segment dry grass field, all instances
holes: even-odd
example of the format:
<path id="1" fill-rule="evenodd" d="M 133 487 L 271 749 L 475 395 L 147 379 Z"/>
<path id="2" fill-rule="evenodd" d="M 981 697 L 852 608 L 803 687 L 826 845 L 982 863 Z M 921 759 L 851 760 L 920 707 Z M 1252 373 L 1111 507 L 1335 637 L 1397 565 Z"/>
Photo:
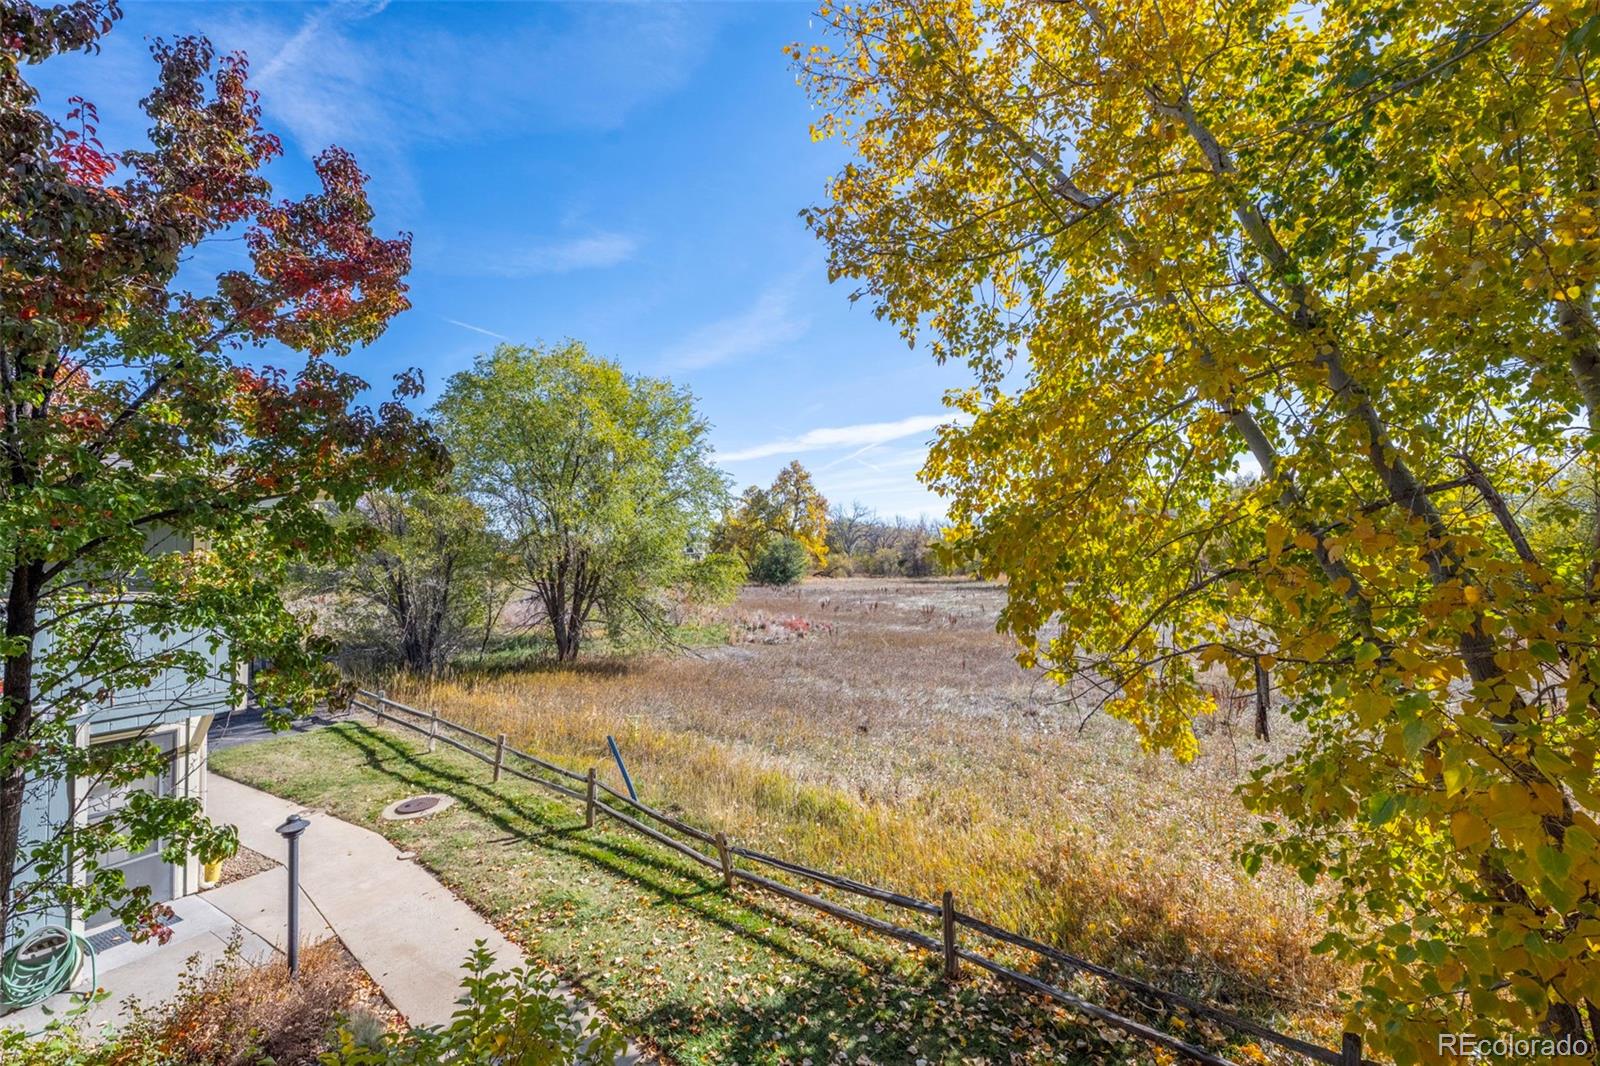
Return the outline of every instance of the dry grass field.
<path id="1" fill-rule="evenodd" d="M 1202 731 L 1202 757 L 1188 767 L 1140 750 L 1130 728 L 1062 702 L 1062 693 L 1015 665 L 1008 640 L 993 631 L 1003 589 L 963 580 L 812 579 L 796 589 L 749 589 L 719 617 L 731 636 L 722 647 L 588 660 L 577 667 L 463 676 L 431 684 L 392 682 L 392 695 L 487 732 L 506 731 L 516 746 L 621 783 L 606 754 L 605 736 L 615 734 L 643 798 L 751 846 L 928 899 L 950 887 L 963 909 L 1094 958 L 1312 1033 L 1337 1025 L 1329 1010 L 1341 975 L 1308 949 L 1320 935 L 1316 895 L 1292 876 L 1269 870 L 1249 878 L 1233 856 L 1250 825 L 1231 788 L 1266 751 L 1244 722 L 1220 716 Z"/>

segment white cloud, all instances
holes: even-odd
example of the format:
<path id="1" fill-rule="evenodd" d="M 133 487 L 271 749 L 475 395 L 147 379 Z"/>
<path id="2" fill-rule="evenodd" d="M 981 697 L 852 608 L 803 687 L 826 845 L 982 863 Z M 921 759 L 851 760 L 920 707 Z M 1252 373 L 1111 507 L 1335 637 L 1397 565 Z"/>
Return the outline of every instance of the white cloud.
<path id="1" fill-rule="evenodd" d="M 866 449 L 879 444 L 920 434 L 927 434 L 942 425 L 956 420 L 948 415 L 910 416 L 897 421 L 812 429 L 795 437 L 775 440 L 721 454 L 717 457 L 724 462 L 739 462 L 787 454 L 851 447 Z"/>
<path id="2" fill-rule="evenodd" d="M 340 0 L 313 8 L 295 26 L 271 9 L 222 9 L 204 19 L 219 48 L 243 48 L 252 56 L 263 105 L 309 153 L 331 142 L 368 148 L 385 144 L 443 143 L 505 131 L 619 127 L 636 109 L 681 86 L 709 51 L 713 22 L 693 5 L 498 6 L 478 26 L 444 29 L 419 6 L 391 5 L 383 0 Z"/>
<path id="3" fill-rule="evenodd" d="M 335 0 L 307 15 L 296 32 L 264 62 L 258 62 L 255 78 L 257 85 L 270 84 L 281 73 L 294 67 L 316 43 L 318 36 L 331 21 L 337 19 L 356 20 L 380 13 L 388 6 L 388 0 L 366 3 L 355 0 Z"/>
<path id="4" fill-rule="evenodd" d="M 492 254 L 479 260 L 478 265 L 483 273 L 514 277 L 609 267 L 625 262 L 633 256 L 638 244 L 633 238 L 619 233 L 602 232 L 568 239 L 537 241 L 514 250 Z M 459 260 L 454 264 L 457 268 L 470 270 L 473 264 L 470 260 Z"/>
<path id="5" fill-rule="evenodd" d="M 861 501 L 885 516 L 944 518 L 947 512 L 947 504 L 918 480 L 917 474 L 927 458 L 927 446 L 918 444 L 911 446 L 884 447 L 879 445 L 869 445 L 836 461 L 813 470 L 818 487 L 831 502 Z M 870 451 L 870 460 L 862 456 Z"/>
<path id="6" fill-rule="evenodd" d="M 698 369 L 726 362 L 765 350 L 782 343 L 797 339 L 809 329 L 810 320 L 797 312 L 795 306 L 800 276 L 797 272 L 766 288 L 747 309 L 699 327 L 663 352 L 663 362 L 671 369 Z"/>

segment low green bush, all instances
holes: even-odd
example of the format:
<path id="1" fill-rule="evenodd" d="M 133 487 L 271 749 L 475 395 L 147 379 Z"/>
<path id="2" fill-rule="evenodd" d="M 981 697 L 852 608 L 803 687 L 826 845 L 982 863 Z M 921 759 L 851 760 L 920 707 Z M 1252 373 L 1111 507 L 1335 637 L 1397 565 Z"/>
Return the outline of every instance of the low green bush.
<path id="1" fill-rule="evenodd" d="M 751 579 L 760 584 L 778 586 L 793 584 L 801 580 L 809 570 L 809 556 L 804 546 L 794 538 L 782 537 L 773 540 L 764 546 L 758 554 L 750 570 Z"/>
<path id="2" fill-rule="evenodd" d="M 360 1036 L 350 1024 L 340 1027 L 336 1048 L 320 1056 L 322 1066 L 431 1066 L 443 1062 L 472 1066 L 596 1066 L 612 1063 L 626 1045 L 620 1033 L 597 1018 L 585 1024 L 573 1013 L 573 1004 L 561 996 L 554 976 L 528 966 L 492 971 L 494 957 L 480 941 L 468 959 L 460 1007 L 446 1027 L 415 1027 L 404 1032 Z"/>

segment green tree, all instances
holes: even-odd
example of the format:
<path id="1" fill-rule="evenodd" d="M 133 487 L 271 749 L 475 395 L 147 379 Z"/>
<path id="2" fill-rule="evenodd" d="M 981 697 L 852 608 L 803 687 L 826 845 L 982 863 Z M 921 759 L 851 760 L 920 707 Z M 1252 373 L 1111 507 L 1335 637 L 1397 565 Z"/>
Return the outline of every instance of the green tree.
<path id="1" fill-rule="evenodd" d="M 798 461 L 792 461 L 776 475 L 771 487 L 764 490 L 757 486 L 749 486 L 716 527 L 713 540 L 718 550 L 736 554 L 750 567 L 773 538 L 785 537 L 798 541 L 806 550 L 813 568 L 825 567 L 827 561 L 828 503 L 816 488 L 811 475 Z"/>
<path id="2" fill-rule="evenodd" d="M 628 629 L 664 635 L 667 593 L 689 579 L 694 553 L 704 545 L 712 518 L 726 496 L 725 480 L 709 461 L 708 425 L 696 412 L 692 395 L 664 380 L 624 374 L 616 364 L 590 355 L 580 342 L 548 347 L 501 346 L 452 378 L 436 410 L 461 481 L 482 506 L 516 558 L 518 579 L 541 603 L 561 661 L 575 660 L 592 617 L 600 616 L 615 635 Z"/>
<path id="3" fill-rule="evenodd" d="M 740 559 L 747 568 L 753 564 L 761 549 L 770 538 L 776 523 L 776 510 L 769 493 L 758 486 L 747 487 L 713 529 L 712 546 L 720 553 L 730 554 Z"/>
<path id="4" fill-rule="evenodd" d="M 501 603 L 496 595 L 495 569 L 503 560 L 495 537 L 486 527 L 486 516 L 478 506 L 444 486 L 407 492 L 371 492 L 362 497 L 351 517 L 365 540 L 350 561 L 318 573 L 309 590 L 331 593 L 336 601 L 328 624 L 345 649 L 376 652 L 379 659 L 421 675 L 434 676 L 477 635 L 491 627 Z"/>
<path id="5" fill-rule="evenodd" d="M 1261 668 L 1303 724 L 1303 745 L 1243 790 L 1262 827 L 1246 865 L 1274 859 L 1329 887 L 1330 950 L 1362 968 L 1362 1009 L 1351 1013 L 1380 1049 L 1404 1061 L 1439 1058 L 1438 1032 L 1600 1034 L 1600 781 L 1596 780 L 1600 548 L 1584 520 L 1534 546 L 1520 520 L 1596 465 L 1600 336 L 1593 300 L 1600 273 L 1599 17 L 1591 4 L 1337 2 L 1316 7 L 1209 0 L 996 4 L 969 1 L 826 7 L 829 40 L 793 53 L 819 108 L 818 136 L 841 138 L 854 153 L 808 221 L 830 247 L 832 269 L 938 357 L 969 362 L 978 381 L 952 399 L 971 421 L 944 429 L 924 474 L 950 501 L 954 548 L 1009 579 L 1003 625 L 1021 641 L 1021 657 L 1063 683 L 1086 674 L 1113 684 L 1109 711 L 1133 723 L 1148 744 L 1192 755 L 1194 717 L 1211 709 L 1197 673 L 1218 663 L 1248 686 Z"/>
<path id="6" fill-rule="evenodd" d="M 129 924 L 160 932 L 145 890 L 131 891 L 103 858 L 160 843 L 167 857 L 223 854 L 234 845 L 232 829 L 210 825 L 193 798 L 139 793 L 119 812 L 86 826 L 75 815 L 24 839 L 20 819 L 30 791 L 67 781 L 129 783 L 162 768 L 162 755 L 151 742 L 79 747 L 76 724 L 117 693 L 233 678 L 246 660 L 271 660 L 260 684 L 273 704 L 299 712 L 327 695 L 338 680 L 307 623 L 287 610 L 278 592 L 288 561 L 326 557 L 340 542 L 322 501 L 350 507 L 362 492 L 437 470 L 437 442 L 397 401 L 374 413 L 354 403 L 367 384 L 335 368 L 335 357 L 376 337 L 406 304 L 409 239 L 374 236 L 361 172 L 348 154 L 332 148 L 315 160 L 322 189 L 295 201 L 274 202 L 262 169 L 277 153 L 239 55 L 217 60 L 203 38 L 153 43 L 159 80 L 142 105 L 151 122 L 146 146 L 114 154 L 98 141 L 92 103 L 74 99 L 64 124 L 42 112 L 21 68 L 73 50 L 92 51 L 119 14 L 114 3 L 89 0 L 50 10 L 7 0 L 0 44 L 0 442 L 0 543 L 4 544 L 3 690 L 0 694 L 0 946 L 26 916 L 70 905 L 79 914 L 111 907 Z M 194 247 L 226 231 L 243 235 L 238 265 L 197 290 L 175 281 Z M 292 372 L 248 367 L 239 351 L 271 341 L 300 367 Z M 396 398 L 417 392 L 415 377 L 403 375 Z"/>
<path id="7" fill-rule="evenodd" d="M 769 540 L 758 554 L 750 570 L 751 579 L 760 584 L 779 586 L 794 584 L 804 578 L 809 569 L 810 557 L 804 545 L 793 537 L 779 536 Z"/>
<path id="8" fill-rule="evenodd" d="M 735 600 L 748 572 L 745 564 L 737 556 L 722 552 L 711 552 L 690 564 L 680 585 L 679 594 L 685 606 L 706 606 L 727 604 Z"/>

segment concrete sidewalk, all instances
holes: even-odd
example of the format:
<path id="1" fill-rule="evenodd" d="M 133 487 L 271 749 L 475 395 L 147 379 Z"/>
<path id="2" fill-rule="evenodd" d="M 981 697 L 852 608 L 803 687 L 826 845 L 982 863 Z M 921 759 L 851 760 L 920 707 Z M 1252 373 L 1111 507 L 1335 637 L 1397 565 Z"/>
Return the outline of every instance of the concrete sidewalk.
<path id="1" fill-rule="evenodd" d="M 207 814 L 215 820 L 237 825 L 242 845 L 286 863 L 287 845 L 274 829 L 292 814 L 306 813 L 311 823 L 300 839 L 301 924 L 308 940 L 335 934 L 412 1025 L 445 1025 L 455 1010 L 464 959 L 480 939 L 496 957 L 496 970 L 525 964 L 523 952 L 424 869 L 412 862 L 379 834 L 214 774 L 208 776 Z M 203 897 L 268 944 L 282 948 L 286 922 L 287 870 L 281 867 L 206 892 Z M 577 1014 L 586 1021 L 595 1013 L 581 1000 L 565 991 Z M 617 1064 L 646 1062 L 632 1045 Z"/>
<path id="2" fill-rule="evenodd" d="M 236 825 L 243 845 L 284 864 L 288 845 L 274 830 L 291 814 L 307 813 L 312 824 L 301 837 L 301 942 L 308 945 L 336 935 L 411 1025 L 446 1025 L 457 1007 L 463 960 L 481 939 L 495 956 L 497 970 L 526 964 L 523 952 L 431 875 L 374 832 L 211 773 L 207 783 L 207 814 L 218 822 Z M 177 918 L 167 945 L 123 943 L 99 953 L 96 981 L 109 995 L 72 1020 L 77 1027 L 91 1029 L 118 1022 L 130 997 L 153 1006 L 173 997 L 191 957 L 202 971 L 223 958 L 230 941 L 237 941 L 243 959 L 260 964 L 282 957 L 287 933 L 287 869 L 284 865 L 172 902 Z M 0 1025 L 35 1032 L 77 1004 L 71 993 L 64 992 L 38 1005 L 0 1017 Z M 595 1011 L 563 985 L 574 1014 L 587 1022 Z M 648 1061 L 632 1046 L 615 1061 L 624 1066 Z M 78 991 L 87 985 L 89 973 L 83 972 Z"/>
<path id="3" fill-rule="evenodd" d="M 240 959 L 261 965 L 278 957 L 271 943 L 253 934 L 203 896 L 189 896 L 170 902 L 174 915 L 169 942 L 121 943 L 97 952 L 94 971 L 94 986 L 90 986 L 90 968 L 85 964 L 74 991 L 62 992 L 41 1003 L 0 1016 L 0 1025 L 28 1032 L 39 1032 L 53 1020 L 65 1018 L 81 1004 L 76 995 L 96 986 L 107 993 L 106 998 L 69 1017 L 75 1027 L 90 1032 L 122 1022 L 130 999 L 154 1008 L 174 997 L 192 961 L 200 973 L 225 960 L 230 942 L 237 944 Z"/>
<path id="4" fill-rule="evenodd" d="M 302 905 L 302 929 L 313 938 L 335 932 L 396 1008 L 414 1025 L 446 1024 L 456 1007 L 462 962 L 480 938 L 495 955 L 497 969 L 525 963 L 522 951 L 424 870 L 401 856 L 400 852 L 378 834 L 332 817 L 310 812 L 311 825 L 300 838 L 300 880 L 309 909 Z M 289 816 L 306 810 L 300 805 L 213 774 L 208 779 L 207 814 L 216 821 L 237 825 L 242 845 L 285 863 L 287 845 L 274 829 Z M 278 868 L 206 893 L 205 897 L 269 943 L 283 946 L 287 890 L 287 869 Z"/>

